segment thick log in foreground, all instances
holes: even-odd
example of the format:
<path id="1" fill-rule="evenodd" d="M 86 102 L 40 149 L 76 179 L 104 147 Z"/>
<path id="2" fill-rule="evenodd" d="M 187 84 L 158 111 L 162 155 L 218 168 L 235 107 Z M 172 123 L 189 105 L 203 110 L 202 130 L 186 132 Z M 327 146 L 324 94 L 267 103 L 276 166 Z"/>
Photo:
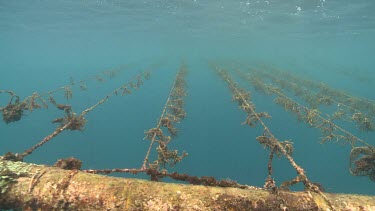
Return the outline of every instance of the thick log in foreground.
<path id="1" fill-rule="evenodd" d="M 71 170 L 65 170 L 57 168 L 20 162 L 9 161 L 0 159 L 0 209 L 47 210 L 329 210 L 328 206 L 325 201 L 320 195 L 310 192 L 289 192 L 279 191 L 275 193 L 257 188 L 240 189 L 234 188 L 223 188 L 195 185 L 155 182 L 137 179 L 119 178 L 92 174 Z M 325 194 L 337 210 L 375 210 L 375 196 L 371 196 L 344 194 Z"/>

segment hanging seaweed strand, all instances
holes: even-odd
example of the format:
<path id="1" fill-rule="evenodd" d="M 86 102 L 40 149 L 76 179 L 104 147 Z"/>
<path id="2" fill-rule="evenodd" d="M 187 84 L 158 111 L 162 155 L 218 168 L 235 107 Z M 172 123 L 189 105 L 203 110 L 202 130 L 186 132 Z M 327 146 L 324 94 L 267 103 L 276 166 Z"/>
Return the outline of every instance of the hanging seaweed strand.
<path id="1" fill-rule="evenodd" d="M 13 92 L 12 91 L 4 90 L 0 90 L 0 94 L 3 93 L 8 93 L 11 97 L 8 104 L 4 107 L 0 107 L 0 111 L 2 112 L 3 117 L 3 121 L 8 124 L 12 122 L 18 121 L 20 120 L 22 116 L 24 111 L 27 110 L 31 112 L 35 109 L 44 108 L 48 108 L 47 102 L 36 92 L 35 92 L 30 96 L 28 96 L 25 100 L 21 101 L 20 102 L 20 97 Z"/>
<path id="2" fill-rule="evenodd" d="M 13 92 L 14 91 L 6 90 L 0 90 L 0 94 L 4 94 L 3 93 L 10 95 L 10 97 L 9 101 L 7 105 L 3 107 L 0 107 L 0 111 L 2 112 L 3 120 L 4 122 L 8 124 L 12 122 L 19 121 L 21 118 L 25 109 L 26 109 L 27 105 L 25 102 L 20 102 L 20 97 Z"/>

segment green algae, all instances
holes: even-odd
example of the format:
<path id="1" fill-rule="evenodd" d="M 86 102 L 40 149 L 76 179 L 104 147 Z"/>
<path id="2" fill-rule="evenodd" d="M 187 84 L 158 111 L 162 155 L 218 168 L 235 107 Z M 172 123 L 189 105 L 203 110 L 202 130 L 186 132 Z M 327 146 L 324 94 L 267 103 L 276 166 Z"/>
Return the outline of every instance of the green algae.
<path id="1" fill-rule="evenodd" d="M 0 195 L 4 194 L 8 190 L 10 185 L 17 182 L 17 178 L 22 177 L 29 177 L 30 175 L 30 169 L 36 165 L 32 165 L 21 162 L 7 162 L 0 157 Z"/>

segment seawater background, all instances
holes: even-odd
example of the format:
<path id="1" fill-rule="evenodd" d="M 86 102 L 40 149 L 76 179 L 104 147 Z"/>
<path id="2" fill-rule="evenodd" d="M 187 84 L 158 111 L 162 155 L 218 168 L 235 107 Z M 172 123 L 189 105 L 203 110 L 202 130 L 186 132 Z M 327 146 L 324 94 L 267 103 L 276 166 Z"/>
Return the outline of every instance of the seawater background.
<path id="1" fill-rule="evenodd" d="M 268 152 L 261 147 L 254 138 L 262 133 L 261 127 L 253 128 L 239 125 L 245 120 L 245 115 L 231 100 L 231 94 L 226 86 L 207 65 L 207 59 L 218 63 L 239 62 L 245 68 L 254 64 L 270 64 L 293 72 L 304 77 L 327 83 L 332 87 L 345 90 L 357 96 L 373 99 L 374 81 L 375 19 L 374 15 L 375 3 L 369 0 L 345 1 L 334 0 L 242 1 L 186 1 L 164 1 L 160 0 L 130 1 L 40 1 L 0 1 L 0 89 L 13 90 L 23 98 L 35 92 L 43 93 L 69 83 L 69 77 L 79 80 L 96 74 L 103 70 L 125 64 L 131 65 L 117 77 L 104 83 L 88 82 L 88 92 L 79 91 L 78 87 L 73 88 L 73 99 L 69 102 L 77 113 L 92 105 L 140 71 L 157 64 L 152 72 L 152 78 L 130 96 L 114 97 L 87 115 L 88 122 L 84 132 L 66 131 L 28 157 L 25 161 L 51 165 L 58 159 L 73 156 L 82 160 L 85 168 L 103 168 L 140 167 L 149 143 L 142 139 L 145 131 L 155 126 L 181 61 L 185 61 L 190 71 L 187 77 L 189 95 L 186 99 L 187 118 L 178 126 L 181 135 L 173 141 L 172 147 L 189 152 L 189 156 L 176 166 L 175 170 L 199 176 L 208 175 L 221 179 L 229 178 L 244 184 L 262 186 L 267 175 Z M 272 102 L 273 98 L 253 92 L 253 100 L 259 111 L 267 111 L 274 117 L 266 122 L 279 140 L 292 139 L 295 147 L 294 156 L 298 164 L 305 168 L 311 180 L 319 182 L 330 192 L 375 194 L 375 185 L 366 177 L 352 177 L 348 171 L 349 147 L 336 144 L 319 144 L 320 132 L 301 123 Z M 0 154 L 10 151 L 20 152 L 34 145 L 54 130 L 56 125 L 50 125 L 51 120 L 63 114 L 51 106 L 48 110 L 39 110 L 26 114 L 22 121 L 10 124 L 0 123 Z M 278 184 L 296 175 L 285 158 L 274 160 L 274 176 Z M 353 127 L 346 128 L 370 143 L 374 142 L 374 133 L 360 133 Z M 1 107 L 7 103 L 8 98 L 4 94 L 0 97 Z M 55 95 L 59 102 L 64 102 L 62 92 Z M 238 80 L 243 85 L 252 91 L 248 85 Z"/>

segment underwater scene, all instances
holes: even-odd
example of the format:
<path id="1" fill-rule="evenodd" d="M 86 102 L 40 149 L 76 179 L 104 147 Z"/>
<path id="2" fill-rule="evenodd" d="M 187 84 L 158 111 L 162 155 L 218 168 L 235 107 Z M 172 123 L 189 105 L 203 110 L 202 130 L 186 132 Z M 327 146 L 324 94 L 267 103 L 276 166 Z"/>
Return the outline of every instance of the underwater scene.
<path id="1" fill-rule="evenodd" d="M 0 112 L 2 116 L 0 123 L 0 154 L 11 160 L 53 166 L 78 168 L 86 172 L 121 177 L 129 177 L 157 181 L 238 187 L 244 185 L 273 189 L 300 191 L 313 188 L 319 192 L 375 195 L 375 12 L 375 1 L 365 0 L 216 0 L 126 0 L 57 0 L 53 1 L 39 0 L 23 1 L 0 1 Z"/>

